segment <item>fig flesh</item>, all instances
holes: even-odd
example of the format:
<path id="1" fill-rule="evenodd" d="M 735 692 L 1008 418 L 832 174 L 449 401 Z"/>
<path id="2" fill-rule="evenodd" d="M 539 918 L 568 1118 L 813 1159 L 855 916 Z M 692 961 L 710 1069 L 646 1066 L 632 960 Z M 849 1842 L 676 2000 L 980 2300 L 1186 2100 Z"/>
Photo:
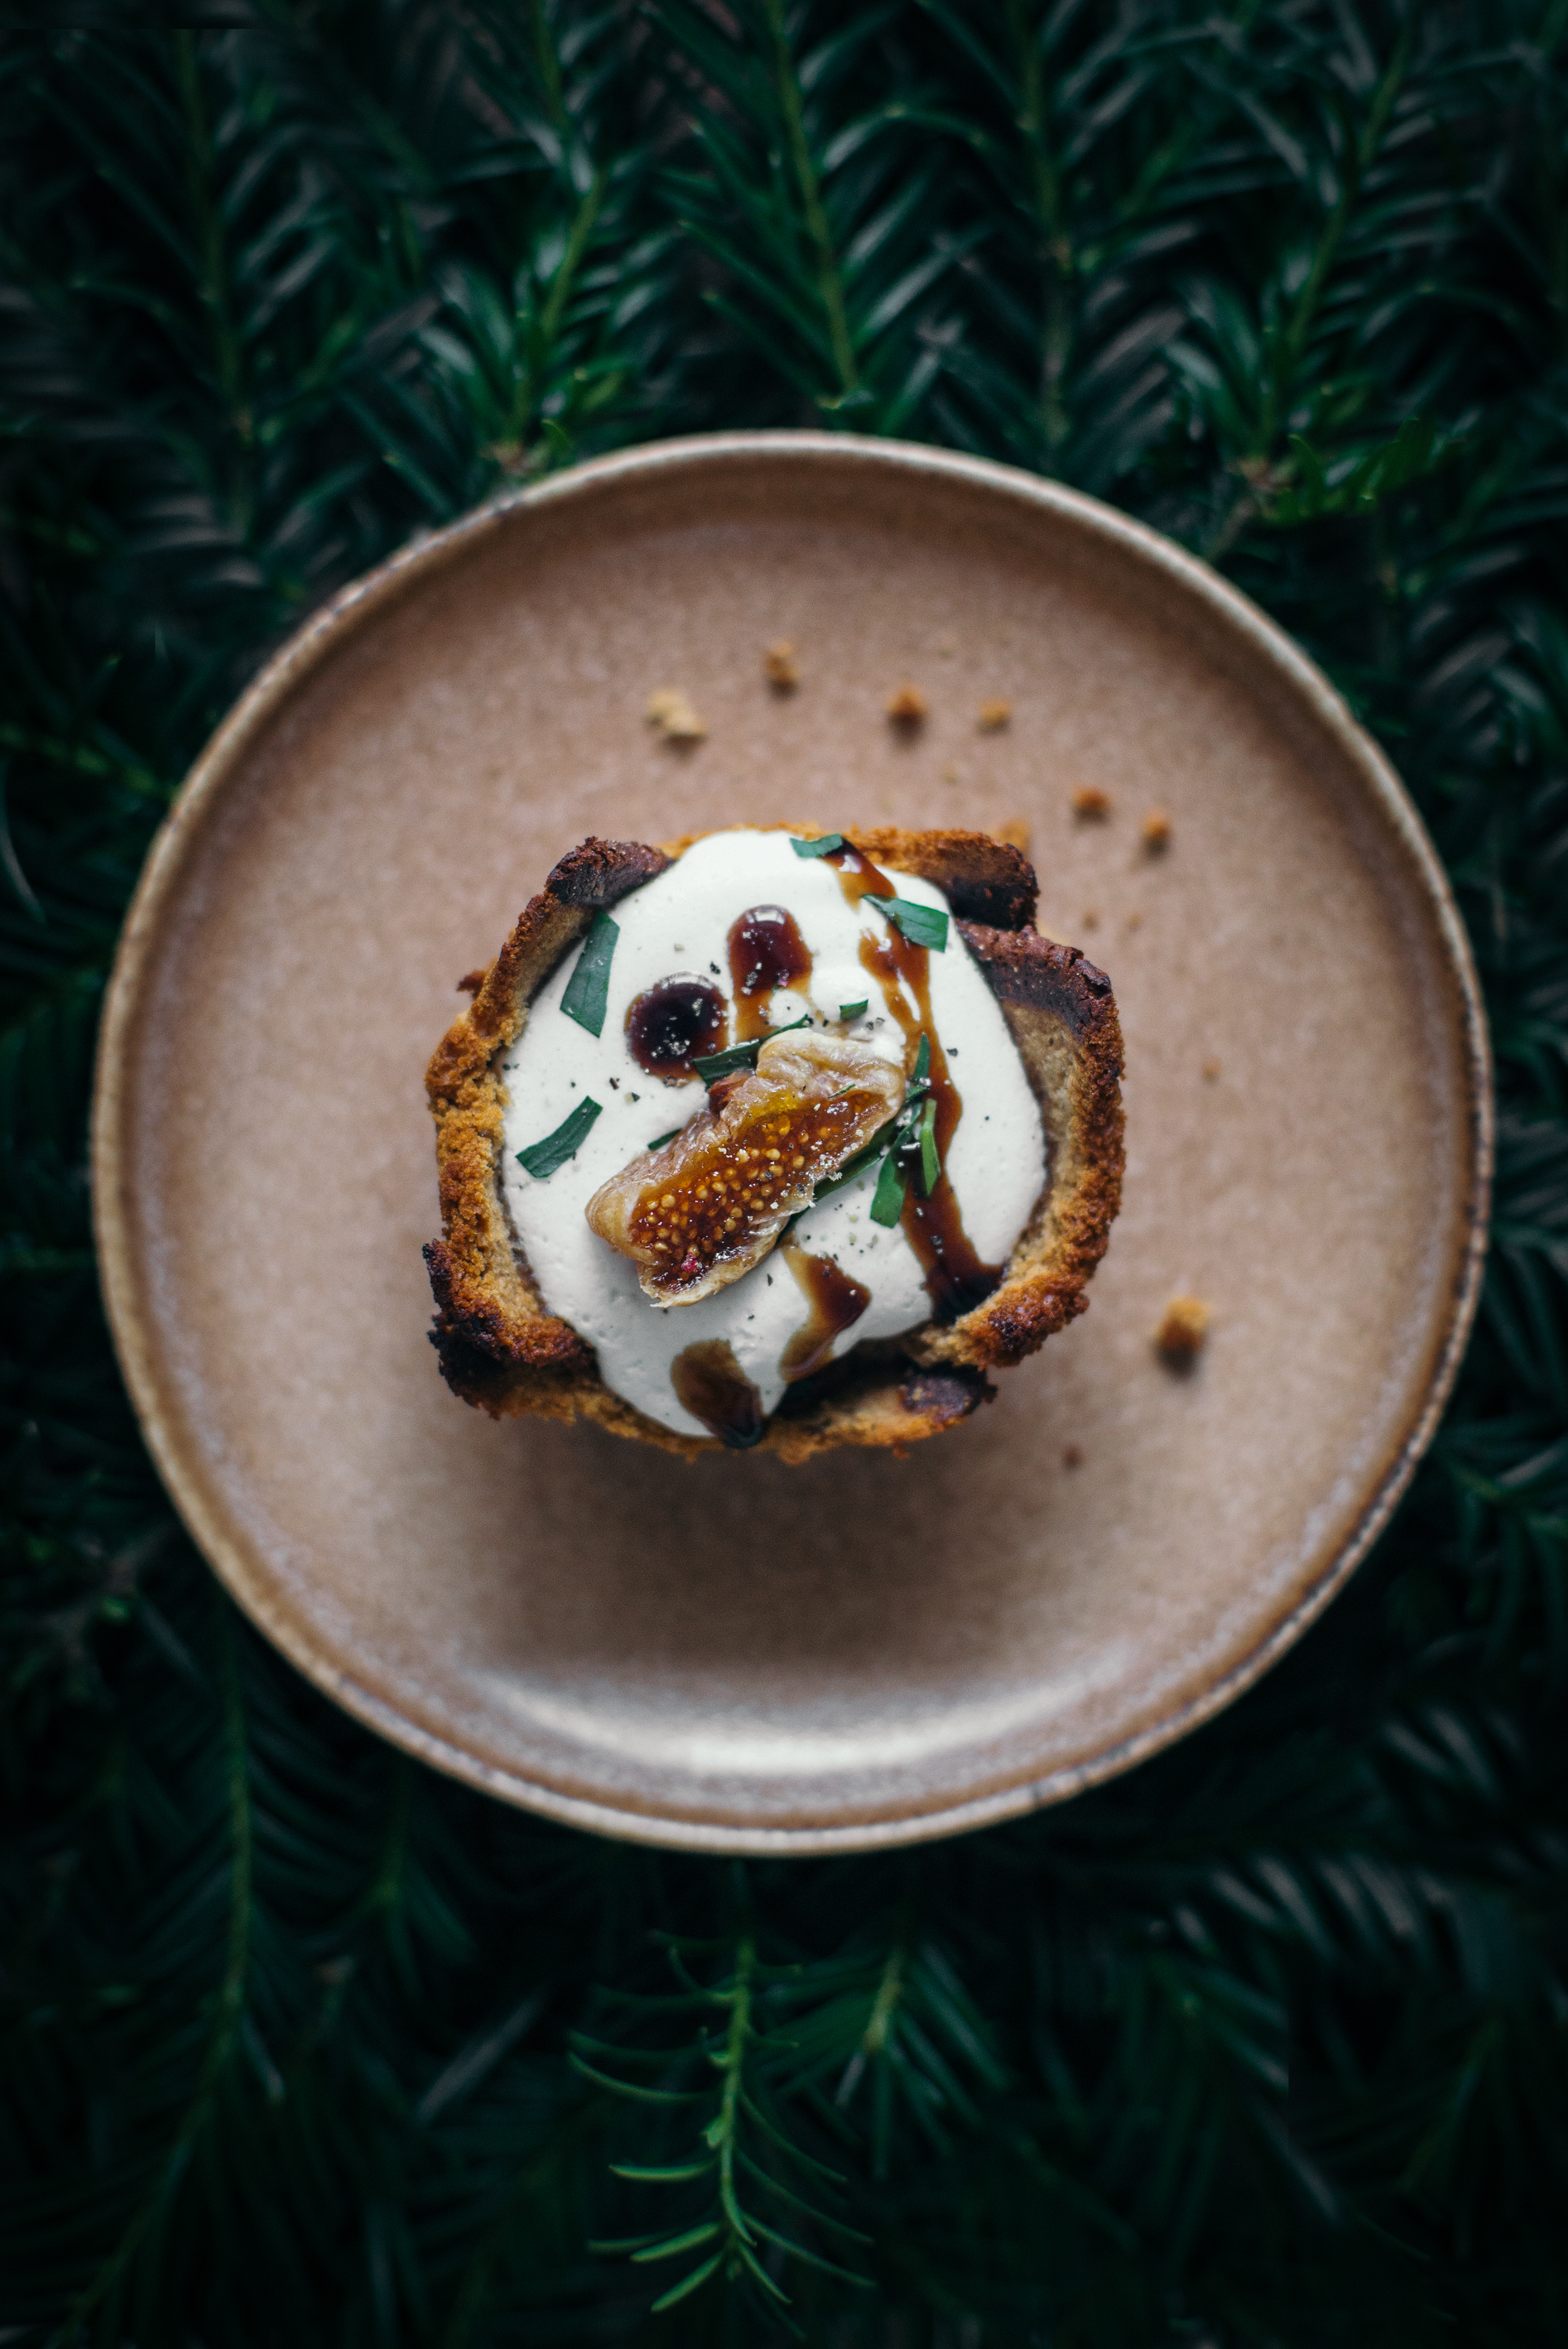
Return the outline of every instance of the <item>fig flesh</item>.
<path id="1" fill-rule="evenodd" d="M 837 1174 L 899 1110 L 904 1096 L 904 1071 L 863 1045 L 819 1031 L 792 1031 L 763 1043 L 754 1071 L 730 1076 L 712 1090 L 707 1107 L 660 1150 L 642 1154 L 599 1188 L 585 1206 L 586 1219 L 597 1235 L 634 1264 L 644 1293 L 658 1307 L 693 1304 L 741 1278 L 771 1251 L 790 1218 L 811 1203 L 817 1185 Z"/>

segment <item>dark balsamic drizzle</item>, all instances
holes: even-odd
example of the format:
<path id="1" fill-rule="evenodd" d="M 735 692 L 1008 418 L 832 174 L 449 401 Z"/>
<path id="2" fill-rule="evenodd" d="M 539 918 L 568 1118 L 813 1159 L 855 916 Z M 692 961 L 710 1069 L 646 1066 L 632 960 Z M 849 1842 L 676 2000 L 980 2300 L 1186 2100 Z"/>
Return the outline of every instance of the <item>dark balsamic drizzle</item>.
<path id="1" fill-rule="evenodd" d="M 760 1441 L 765 1430 L 765 1416 L 758 1390 L 745 1376 L 729 1344 L 721 1339 L 693 1342 L 674 1359 L 670 1372 L 672 1387 L 683 1407 L 729 1448 L 748 1449 Z"/>
<path id="2" fill-rule="evenodd" d="M 903 1231 L 916 1255 L 936 1321 L 946 1324 L 974 1308 L 998 1287 L 1004 1268 L 982 1261 L 965 1233 L 956 1197 L 945 1171 L 947 1151 L 962 1113 L 962 1099 L 954 1081 L 930 1010 L 930 950 L 912 942 L 890 921 L 879 936 L 862 936 L 859 953 L 862 967 L 879 982 L 888 1010 L 904 1030 L 907 1067 L 912 1067 L 922 1031 L 930 1040 L 930 1091 L 936 1106 L 935 1137 L 943 1171 L 930 1197 L 921 1197 L 914 1181 L 907 1185 L 902 1220 Z M 868 859 L 848 845 L 829 854 L 849 904 L 857 909 L 862 897 L 895 895 L 894 884 Z M 914 999 L 915 1011 L 911 1011 L 904 987 Z"/>
<path id="3" fill-rule="evenodd" d="M 694 1076 L 693 1060 L 720 1049 L 727 1040 L 727 1008 L 720 989 L 701 978 L 682 974 L 665 978 L 634 999 L 624 1019 L 627 1042 L 634 1058 L 645 1071 L 667 1083 L 679 1083 Z"/>
<path id="4" fill-rule="evenodd" d="M 832 1257 L 810 1254 L 793 1240 L 785 1240 L 779 1247 L 810 1307 L 808 1320 L 790 1337 L 780 1358 L 779 1369 L 787 1383 L 808 1378 L 826 1364 L 836 1338 L 861 1319 L 871 1300 L 871 1291 L 841 1268 Z"/>
<path id="5" fill-rule="evenodd" d="M 804 983 L 810 977 L 811 958 L 793 916 L 780 905 L 759 905 L 741 915 L 728 932 L 728 956 L 736 1008 L 737 1042 L 748 1042 L 771 1032 L 766 1014 L 769 1000 L 775 989 Z"/>

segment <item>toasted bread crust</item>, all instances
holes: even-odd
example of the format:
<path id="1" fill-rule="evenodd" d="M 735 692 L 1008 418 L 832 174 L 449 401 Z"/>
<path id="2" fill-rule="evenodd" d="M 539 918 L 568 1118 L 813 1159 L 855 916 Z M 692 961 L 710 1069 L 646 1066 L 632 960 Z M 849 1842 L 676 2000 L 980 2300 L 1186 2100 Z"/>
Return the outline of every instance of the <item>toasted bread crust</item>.
<path id="1" fill-rule="evenodd" d="M 1034 930 L 1035 873 L 1018 851 L 975 832 L 877 829 L 844 835 L 880 865 L 921 875 L 943 888 L 1006 1018 L 1046 1123 L 1050 1180 L 995 1293 L 948 1327 L 929 1325 L 896 1354 L 851 1354 L 787 1395 L 758 1446 L 793 1463 L 848 1443 L 896 1450 L 956 1424 L 993 1396 L 986 1371 L 1017 1362 L 1086 1309 L 1085 1286 L 1104 1251 L 1119 1200 L 1122 1170 L 1121 1038 L 1109 979 L 1078 953 Z M 438 1311 L 431 1335 L 446 1381 L 459 1397 L 494 1415 L 587 1416 L 614 1432 L 689 1457 L 724 1448 L 716 1439 L 686 1438 L 652 1421 L 603 1385 L 591 1348 L 543 1302 L 506 1213 L 500 1180 L 504 1098 L 500 1059 L 524 1028 L 533 997 L 598 912 L 665 869 L 688 842 L 660 848 L 590 839 L 558 863 L 431 1059 L 426 1082 L 436 1125 L 443 1236 L 424 1249 Z"/>

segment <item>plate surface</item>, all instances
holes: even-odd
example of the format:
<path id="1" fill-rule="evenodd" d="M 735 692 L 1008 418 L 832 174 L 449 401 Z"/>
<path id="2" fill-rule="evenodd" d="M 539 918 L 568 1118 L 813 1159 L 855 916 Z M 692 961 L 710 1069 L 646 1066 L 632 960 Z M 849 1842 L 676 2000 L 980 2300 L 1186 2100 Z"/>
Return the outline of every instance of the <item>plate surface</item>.
<path id="1" fill-rule="evenodd" d="M 931 450 L 823 435 L 765 434 L 668 443 L 569 472 L 408 551 L 309 623 L 242 700 L 196 767 L 153 852 L 125 935 L 100 1047 L 94 1179 L 106 1291 L 120 1354 L 157 1462 L 192 1533 L 236 1597 L 300 1668 L 377 1730 L 490 1791 L 587 1827 L 706 1849 L 822 1851 L 923 1839 L 1057 1799 L 1151 1753 L 1228 1702 L 1294 1640 L 1366 1550 L 1433 1428 L 1474 1304 L 1490 1147 L 1485 1035 L 1463 936 L 1435 857 L 1394 775 L 1317 672 L 1246 601 L 1181 552 L 1103 506 L 1022 474 Z M 423 1063 L 460 1003 L 454 980 L 490 957 L 554 859 L 587 833 L 658 840 L 732 821 L 1030 825 L 1045 930 L 1081 944 L 1114 978 L 1129 1051 L 1126 1201 L 1084 1319 L 1011 1374 L 978 1419 L 900 1460 L 847 1451 L 795 1471 L 755 1455 L 677 1461 L 583 1427 L 488 1421 L 453 1400 L 437 1376 L 420 1244 L 438 1228 Z M 1212 1303 L 1212 1338 L 1191 1376 L 1161 1368 L 1150 1332 L 1175 1290 Z M 644 720 L 652 689 L 686 690 L 711 729 L 695 750 L 658 742 Z M 916 740 L 896 740 L 882 706 L 905 678 L 923 687 L 932 714 Z M 797 644 L 801 689 L 770 694 L 760 653 L 781 636 Z M 1075 819 L 1069 795 L 1087 783 L 1111 795 L 1107 821 Z M 1171 817 L 1166 854 L 1143 849 L 1140 822 L 1157 804 Z M 1009 698 L 1011 726 L 982 734 L 977 705 Z"/>

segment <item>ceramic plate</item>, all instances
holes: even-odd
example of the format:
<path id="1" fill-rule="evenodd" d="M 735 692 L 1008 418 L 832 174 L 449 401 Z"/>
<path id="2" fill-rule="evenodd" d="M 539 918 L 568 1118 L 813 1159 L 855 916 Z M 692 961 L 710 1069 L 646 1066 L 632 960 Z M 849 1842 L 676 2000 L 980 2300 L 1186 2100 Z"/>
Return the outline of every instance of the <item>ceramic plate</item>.
<path id="1" fill-rule="evenodd" d="M 187 1525 L 236 1598 L 304 1672 L 386 1736 L 492 1793 L 588 1828 L 709 1850 L 822 1852 L 928 1838 L 1058 1799 L 1155 1751 L 1226 1703 L 1299 1635 L 1368 1547 L 1430 1433 L 1462 1344 L 1477 1282 L 1489 1148 L 1485 1038 L 1468 951 L 1439 864 L 1394 774 L 1319 674 L 1252 605 L 1199 564 L 1108 508 L 1026 475 L 931 450 L 838 436 L 761 434 L 668 443 L 569 471 L 412 548 L 315 618 L 256 682 L 201 758 L 156 843 L 127 929 L 103 1029 L 95 1143 L 97 1206 L 108 1310 L 148 1440 Z M 995 1404 L 903 1459 L 847 1451 L 797 1469 L 744 1454 L 685 1463 L 581 1426 L 488 1421 L 451 1398 L 437 1374 L 420 1245 L 438 1228 L 423 1064 L 460 1003 L 454 981 L 490 957 L 554 860 L 587 833 L 655 841 L 731 823 L 1026 825 L 1041 882 L 1041 927 L 1081 945 L 1113 975 L 1128 1045 L 1126 1201 L 1084 1319 L 1000 1381 Z M 1211 1304 L 1212 1337 L 1191 1376 L 1163 1368 L 1150 1333 L 1175 1291 Z M 645 724 L 650 692 L 684 689 L 710 730 L 684 751 Z M 760 657 L 780 636 L 796 644 L 799 691 L 770 693 Z M 909 679 L 930 702 L 923 730 L 898 736 L 883 705 Z M 980 731 L 977 706 L 1004 697 L 1011 724 Z M 1161 854 L 1140 833 L 1156 806 L 1171 823 Z M 1103 820 L 1074 814 L 1083 787 L 1109 795 Z"/>

